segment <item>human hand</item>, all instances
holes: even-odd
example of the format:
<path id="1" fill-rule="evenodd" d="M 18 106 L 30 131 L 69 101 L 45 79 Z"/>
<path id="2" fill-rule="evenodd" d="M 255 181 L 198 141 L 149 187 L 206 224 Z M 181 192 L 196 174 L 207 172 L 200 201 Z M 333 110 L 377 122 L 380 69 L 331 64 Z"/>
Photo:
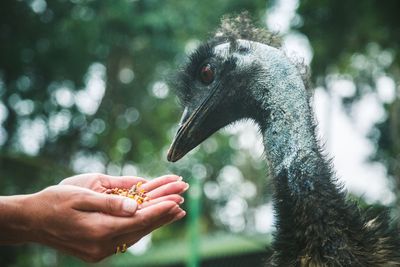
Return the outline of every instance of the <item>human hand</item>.
<path id="1" fill-rule="evenodd" d="M 185 217 L 185 212 L 179 207 L 177 199 L 166 199 L 171 196 L 167 192 L 177 192 L 178 186 L 173 182 L 165 183 L 173 180 L 172 176 L 161 178 L 155 179 L 153 183 L 148 182 L 143 185 L 154 198 L 153 202 L 140 210 L 128 205 L 128 212 L 121 216 L 120 212 L 124 207 L 125 200 L 132 204 L 136 202 L 128 198 L 100 193 L 90 189 L 78 186 L 69 185 L 65 183 L 76 181 L 81 181 L 80 178 L 67 180 L 60 185 L 52 186 L 35 194 L 28 196 L 25 201 L 22 212 L 30 223 L 27 231 L 29 240 L 50 246 L 89 262 L 96 262 L 116 252 L 116 248 L 125 244 L 129 247 L 146 235 L 159 227 Z M 81 185 L 92 185 L 97 183 L 88 182 Z M 111 183 L 111 187 L 122 186 Z M 101 188 L 98 185 L 91 188 Z M 113 216 L 116 212 L 120 216 Z M 126 216 L 130 213 L 134 216 Z"/>
<path id="2" fill-rule="evenodd" d="M 174 175 L 165 175 L 148 181 L 144 178 L 128 176 L 112 176 L 99 173 L 90 173 L 86 174 L 82 174 L 70 177 L 65 179 L 60 182 L 61 185 L 73 185 L 87 188 L 100 193 L 105 193 L 108 189 L 117 188 L 130 188 L 139 182 L 142 182 L 141 189 L 145 190 L 147 196 L 149 197 L 150 201 L 146 202 L 139 206 L 141 208 L 157 203 L 168 200 L 174 201 L 179 204 L 183 203 L 184 199 L 179 195 L 187 190 L 189 186 L 187 183 L 183 182 L 181 177 Z M 116 215 L 127 215 L 119 207 L 118 205 L 110 205 L 109 213 Z"/>

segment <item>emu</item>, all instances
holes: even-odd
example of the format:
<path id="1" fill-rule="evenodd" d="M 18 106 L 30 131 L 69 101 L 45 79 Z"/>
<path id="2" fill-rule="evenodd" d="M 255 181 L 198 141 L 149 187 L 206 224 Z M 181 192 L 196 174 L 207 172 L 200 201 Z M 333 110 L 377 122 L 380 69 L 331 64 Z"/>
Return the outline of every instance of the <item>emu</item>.
<path id="1" fill-rule="evenodd" d="M 187 64 L 178 74 L 175 88 L 184 110 L 178 130 L 168 153 L 168 160 L 175 162 L 219 129 L 235 121 L 243 119 L 251 119 L 258 125 L 263 137 L 266 158 L 269 166 L 274 192 L 274 208 L 276 215 L 276 231 L 273 245 L 273 254 L 265 266 L 386 266 L 400 266 L 400 246 L 399 231 L 392 226 L 388 212 L 374 212 L 370 209 L 362 209 L 354 202 L 346 199 L 346 194 L 333 173 L 331 163 L 326 157 L 316 137 L 314 120 L 311 109 L 305 76 L 302 68 L 287 57 L 280 49 L 279 41 L 277 37 L 263 29 L 254 27 L 245 13 L 235 17 L 225 17 L 214 37 L 202 45 L 191 55 Z"/>

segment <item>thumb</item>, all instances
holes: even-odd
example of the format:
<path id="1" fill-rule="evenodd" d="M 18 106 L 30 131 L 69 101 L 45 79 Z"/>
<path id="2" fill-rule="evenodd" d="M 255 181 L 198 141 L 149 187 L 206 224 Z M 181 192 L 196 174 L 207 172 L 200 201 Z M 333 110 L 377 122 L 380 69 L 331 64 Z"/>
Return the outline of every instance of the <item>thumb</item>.
<path id="1" fill-rule="evenodd" d="M 137 202 L 133 199 L 126 197 L 112 195 L 106 194 L 96 193 L 86 197 L 82 201 L 82 203 L 79 208 L 80 210 L 101 212 L 106 213 L 111 215 L 122 216 L 129 216 L 133 215 L 136 211 L 138 207 Z"/>

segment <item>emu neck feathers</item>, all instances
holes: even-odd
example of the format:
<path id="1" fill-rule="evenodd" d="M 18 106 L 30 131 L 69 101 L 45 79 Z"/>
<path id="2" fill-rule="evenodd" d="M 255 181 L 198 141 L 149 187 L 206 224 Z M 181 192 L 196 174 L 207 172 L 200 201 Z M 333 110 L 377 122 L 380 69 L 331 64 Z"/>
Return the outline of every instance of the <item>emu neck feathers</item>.
<path id="1" fill-rule="evenodd" d="M 355 223 L 358 219 L 351 215 L 345 200 L 344 194 L 335 184 L 330 164 L 321 153 L 319 145 L 315 135 L 315 127 L 308 96 L 301 79 L 297 74 L 296 70 L 287 64 L 282 64 L 278 61 L 271 63 L 278 65 L 274 73 L 265 73 L 270 79 L 263 84 L 268 90 L 259 90 L 263 95 L 258 98 L 266 100 L 261 103 L 262 115 L 256 119 L 262 130 L 266 155 L 273 178 L 274 192 L 274 203 L 277 214 L 277 230 L 275 246 L 276 251 L 286 251 L 291 241 L 292 253 L 301 253 L 298 251 L 307 247 L 307 251 L 300 252 L 312 255 L 313 249 L 318 249 L 329 240 L 333 240 L 326 249 L 336 250 L 343 245 L 345 238 L 338 237 L 338 231 L 344 224 L 344 218 L 353 217 Z M 324 240 L 319 239 L 324 236 Z M 336 237 L 332 236 L 336 233 Z"/>
<path id="2" fill-rule="evenodd" d="M 272 47 L 263 60 L 267 60 L 268 64 L 263 71 L 263 77 L 258 84 L 259 88 L 251 90 L 260 105 L 260 113 L 256 119 L 262 130 L 266 155 L 271 173 L 274 179 L 275 194 L 278 216 L 283 216 L 283 213 L 288 212 L 287 217 L 296 216 L 297 206 L 307 213 L 314 213 L 311 217 L 298 214 L 304 227 L 312 221 L 319 221 L 321 215 L 333 219 L 329 213 L 330 201 L 345 203 L 344 196 L 333 181 L 333 177 L 330 164 L 321 153 L 321 150 L 315 135 L 315 126 L 311 108 L 309 104 L 309 97 L 295 66 Z M 315 214 L 315 201 L 320 202 L 319 206 L 327 209 L 320 214 Z M 284 200 L 284 204 L 280 205 L 280 200 Z"/>

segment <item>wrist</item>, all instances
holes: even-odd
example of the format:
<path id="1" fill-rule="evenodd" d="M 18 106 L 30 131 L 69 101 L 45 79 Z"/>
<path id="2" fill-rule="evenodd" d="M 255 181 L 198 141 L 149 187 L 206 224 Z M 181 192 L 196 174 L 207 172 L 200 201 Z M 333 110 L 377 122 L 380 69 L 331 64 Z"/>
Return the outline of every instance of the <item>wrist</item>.
<path id="1" fill-rule="evenodd" d="M 30 203 L 30 198 L 32 198 L 32 195 L 16 195 L 14 196 L 0 196 L 0 229 L 2 230 L 0 233 L 0 244 L 17 244 L 22 243 L 29 242 L 33 241 L 33 232 L 34 232 L 32 228 L 33 224 L 32 217 L 32 212 L 29 211 Z"/>

